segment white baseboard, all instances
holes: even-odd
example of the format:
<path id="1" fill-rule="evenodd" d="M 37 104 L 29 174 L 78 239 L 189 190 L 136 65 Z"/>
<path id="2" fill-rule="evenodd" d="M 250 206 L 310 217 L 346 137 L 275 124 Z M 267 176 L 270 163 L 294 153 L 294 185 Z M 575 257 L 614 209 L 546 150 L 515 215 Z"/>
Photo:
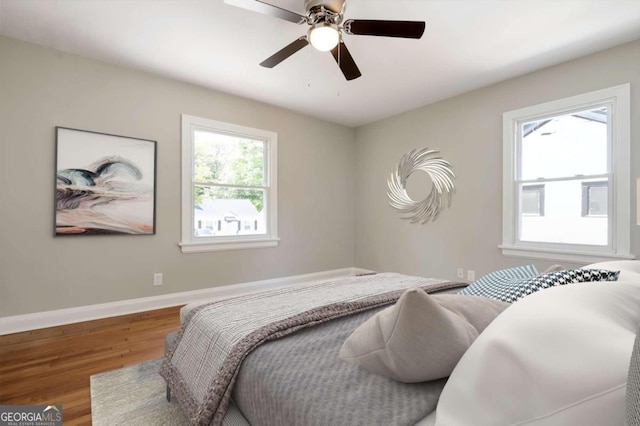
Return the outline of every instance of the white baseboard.
<path id="1" fill-rule="evenodd" d="M 352 267 L 313 273 L 237 284 L 184 292 L 99 304 L 5 317 L 0 318 L 0 335 L 8 334 L 74 323 L 100 319 L 181 305 L 204 299 L 213 299 L 240 295 L 260 291 L 293 285 L 342 277 L 371 272 L 368 270 Z"/>

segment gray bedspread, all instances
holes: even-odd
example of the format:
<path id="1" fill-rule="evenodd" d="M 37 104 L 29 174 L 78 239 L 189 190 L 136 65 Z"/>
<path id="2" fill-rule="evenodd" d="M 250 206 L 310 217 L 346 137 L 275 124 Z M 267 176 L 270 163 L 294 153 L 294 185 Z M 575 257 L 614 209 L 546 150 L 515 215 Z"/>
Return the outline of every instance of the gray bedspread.
<path id="1" fill-rule="evenodd" d="M 185 316 L 179 333 L 163 362 L 160 373 L 167 382 L 192 424 L 218 426 L 222 425 L 237 377 L 245 358 L 264 343 L 284 337 L 308 327 L 394 303 L 406 289 L 418 287 L 430 292 L 460 287 L 461 283 L 389 273 L 368 276 L 350 277 L 330 281 L 316 282 L 213 301 L 196 307 Z"/>
<path id="2" fill-rule="evenodd" d="M 385 377 L 371 374 L 353 364 L 345 362 L 338 358 L 339 349 L 351 332 L 381 308 L 377 308 L 298 331 L 294 334 L 263 345 L 253 351 L 245 360 L 238 376 L 233 396 L 235 402 L 251 425 L 267 426 L 298 425 L 302 426 L 413 425 L 434 410 L 446 379 L 414 384 L 401 383 Z"/>

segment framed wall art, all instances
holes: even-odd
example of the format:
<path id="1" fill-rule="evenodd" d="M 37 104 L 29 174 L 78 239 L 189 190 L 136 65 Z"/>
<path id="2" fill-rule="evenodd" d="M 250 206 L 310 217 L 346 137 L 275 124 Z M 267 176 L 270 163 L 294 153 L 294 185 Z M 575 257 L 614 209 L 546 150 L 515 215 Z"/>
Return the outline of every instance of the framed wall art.
<path id="1" fill-rule="evenodd" d="M 156 141 L 61 127 L 56 127 L 56 174 L 55 197 L 55 236 L 118 234 L 141 235 L 155 234 L 156 164 Z"/>

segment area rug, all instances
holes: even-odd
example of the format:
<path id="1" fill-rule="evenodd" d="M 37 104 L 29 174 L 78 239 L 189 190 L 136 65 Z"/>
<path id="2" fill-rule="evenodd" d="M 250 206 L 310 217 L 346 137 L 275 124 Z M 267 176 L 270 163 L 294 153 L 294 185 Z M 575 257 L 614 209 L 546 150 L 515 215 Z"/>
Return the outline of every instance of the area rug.
<path id="1" fill-rule="evenodd" d="M 166 402 L 165 383 L 158 373 L 162 359 L 160 358 L 119 369 L 91 376 L 90 381 L 91 397 L 92 425 L 97 426 L 126 425 L 131 426 L 168 425 L 174 426 L 189 425 L 187 420 L 176 401 Z"/>
<path id="2" fill-rule="evenodd" d="M 92 420 L 93 426 L 113 426 L 117 425 L 138 426 L 188 426 L 189 422 L 174 398 L 170 403 L 166 399 L 166 391 L 165 382 L 158 373 L 162 362 L 162 358 L 153 360 L 91 376 L 90 381 Z M 223 421 L 223 426 L 251 426 L 231 400 L 226 416 Z"/>

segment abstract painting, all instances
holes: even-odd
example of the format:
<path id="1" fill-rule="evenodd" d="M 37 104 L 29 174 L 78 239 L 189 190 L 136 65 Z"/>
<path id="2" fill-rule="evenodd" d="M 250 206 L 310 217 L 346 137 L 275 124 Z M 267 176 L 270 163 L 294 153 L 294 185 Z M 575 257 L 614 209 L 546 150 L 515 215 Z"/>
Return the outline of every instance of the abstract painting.
<path id="1" fill-rule="evenodd" d="M 56 127 L 55 236 L 76 235 L 125 234 L 155 234 L 156 141 L 114 135 L 62 127 Z"/>

